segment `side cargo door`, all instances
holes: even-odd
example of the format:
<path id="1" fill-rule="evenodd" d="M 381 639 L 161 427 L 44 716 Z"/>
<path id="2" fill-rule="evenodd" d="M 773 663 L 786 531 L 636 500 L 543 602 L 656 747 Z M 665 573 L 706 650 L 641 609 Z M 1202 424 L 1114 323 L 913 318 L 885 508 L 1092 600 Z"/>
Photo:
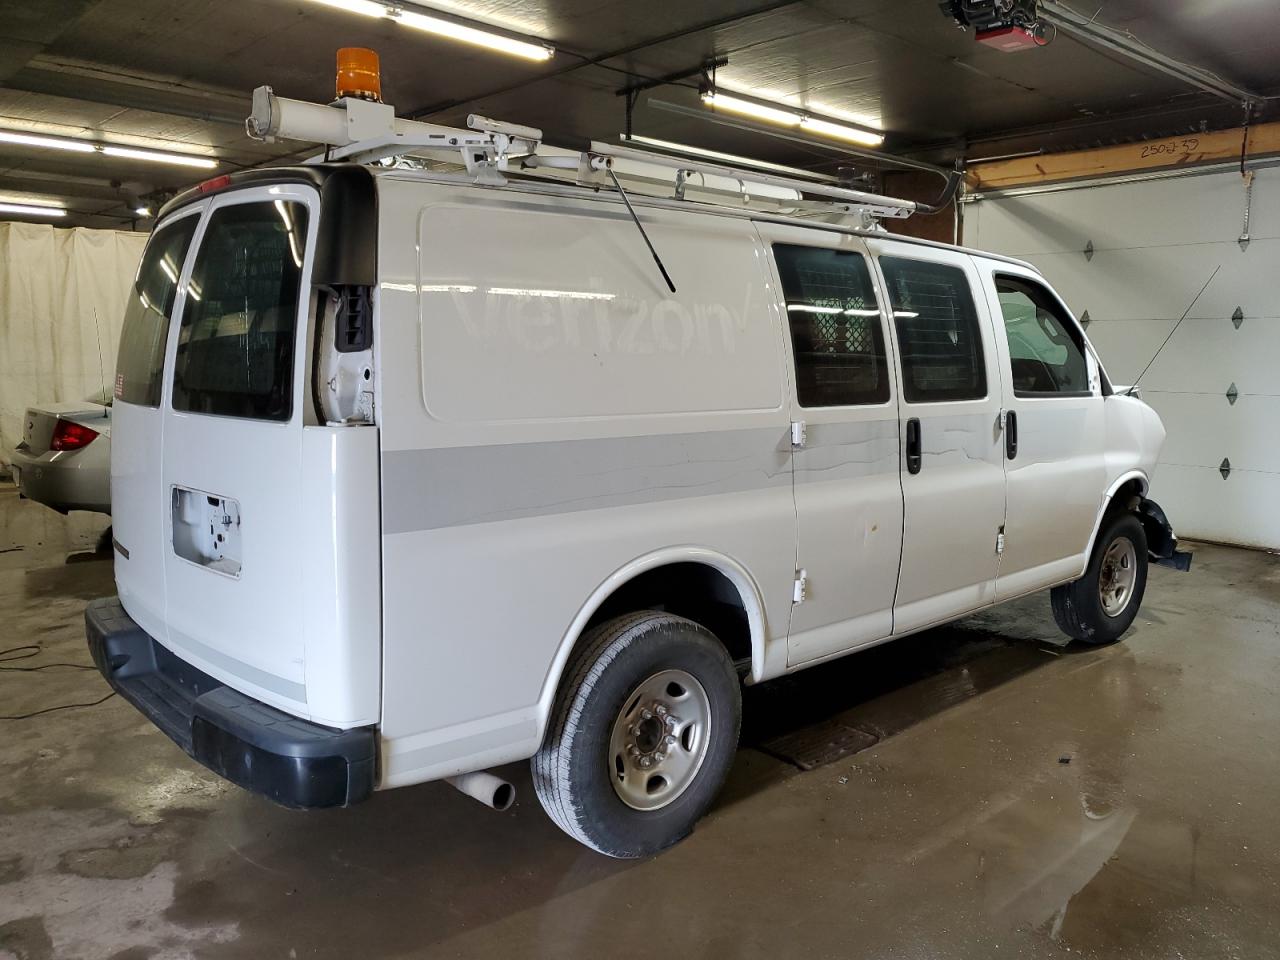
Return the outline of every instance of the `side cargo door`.
<path id="1" fill-rule="evenodd" d="M 868 241 L 881 273 L 892 314 L 902 390 L 902 477 L 904 508 L 902 559 L 894 611 L 894 633 L 906 633 L 954 618 L 993 602 L 1005 514 L 1004 448 L 1000 420 L 1002 393 L 993 329 L 972 257 L 954 250 L 877 239 Z"/>
<path id="2" fill-rule="evenodd" d="M 889 637 L 893 631 L 893 601 L 902 541 L 902 491 L 899 467 L 898 398 L 891 370 L 885 312 L 876 291 L 864 242 L 857 238 L 760 223 L 761 240 L 770 247 L 789 333 L 794 487 L 797 524 L 797 603 L 793 605 L 788 642 L 788 666 L 795 666 Z"/>
<path id="3" fill-rule="evenodd" d="M 195 239 L 196 249 L 170 341 L 163 406 L 163 496 L 155 501 L 162 527 L 168 645 L 184 660 L 266 702 L 306 716 L 301 540 L 305 525 L 302 474 L 309 273 L 319 211 L 319 193 L 304 185 L 281 184 L 230 191 L 213 199 Z"/>

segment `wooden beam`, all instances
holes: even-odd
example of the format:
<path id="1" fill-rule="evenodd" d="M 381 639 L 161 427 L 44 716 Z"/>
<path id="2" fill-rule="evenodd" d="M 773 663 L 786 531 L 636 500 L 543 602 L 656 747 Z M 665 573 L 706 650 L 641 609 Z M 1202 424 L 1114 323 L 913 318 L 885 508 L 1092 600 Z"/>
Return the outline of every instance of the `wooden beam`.
<path id="1" fill-rule="evenodd" d="M 1240 158 L 1242 137 L 1239 127 L 1199 134 L 1078 151 L 1023 157 L 985 163 L 975 162 L 966 176 L 966 187 L 970 192 L 996 190 L 1011 187 L 1164 169 L 1234 160 Z M 1251 158 L 1280 154 L 1280 122 L 1253 125 L 1248 132 L 1247 155 Z"/>

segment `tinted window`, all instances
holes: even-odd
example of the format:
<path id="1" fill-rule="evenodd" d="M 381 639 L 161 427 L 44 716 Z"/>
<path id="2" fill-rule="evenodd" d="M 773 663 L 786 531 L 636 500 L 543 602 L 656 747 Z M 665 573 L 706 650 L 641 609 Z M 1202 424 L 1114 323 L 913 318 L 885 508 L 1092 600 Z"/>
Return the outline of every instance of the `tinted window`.
<path id="1" fill-rule="evenodd" d="M 792 337 L 799 403 L 805 407 L 835 406 L 886 402 L 889 398 L 886 356 L 880 314 L 865 257 L 851 252 L 780 244 L 774 246 Z"/>
<path id="2" fill-rule="evenodd" d="M 985 366 L 979 322 L 968 278 L 962 269 L 952 266 L 893 257 L 882 257 L 880 262 L 886 278 L 898 336 L 903 372 L 903 394 L 907 402 L 927 402 L 978 399 L 986 396 Z"/>
<path id="3" fill-rule="evenodd" d="M 179 278 L 199 217 L 191 215 L 156 231 L 148 241 L 126 309 L 117 360 L 114 397 L 124 402 L 154 407 L 159 406 L 165 348 Z"/>
<path id="4" fill-rule="evenodd" d="M 1088 369 L 1082 342 L 1078 332 L 1055 299 L 1039 284 L 1019 278 L 997 275 L 995 281 L 1003 314 L 1009 349 L 1015 395 L 1062 394 L 1089 394 Z"/>
<path id="5" fill-rule="evenodd" d="M 173 403 L 174 410 L 269 420 L 287 420 L 291 417 L 293 364 L 302 258 L 305 247 L 307 208 L 299 202 L 279 201 L 238 204 L 217 209 L 211 216 L 194 265 L 180 329 L 174 372 Z"/>

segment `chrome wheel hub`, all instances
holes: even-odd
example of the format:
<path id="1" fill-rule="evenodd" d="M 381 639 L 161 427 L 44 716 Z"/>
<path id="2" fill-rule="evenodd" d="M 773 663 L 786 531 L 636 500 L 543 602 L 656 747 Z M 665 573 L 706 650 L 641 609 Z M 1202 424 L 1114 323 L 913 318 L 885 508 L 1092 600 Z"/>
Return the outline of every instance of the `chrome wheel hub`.
<path id="1" fill-rule="evenodd" d="M 1099 598 L 1104 613 L 1110 617 L 1116 617 L 1123 613 L 1129 603 L 1136 581 L 1137 558 L 1134 546 L 1129 539 L 1121 537 L 1111 543 L 1103 556 L 1099 579 Z"/>
<path id="2" fill-rule="evenodd" d="M 690 674 L 681 670 L 666 670 L 653 675 L 636 686 L 626 699 L 613 725 L 608 758 L 610 778 L 616 793 L 629 806 L 638 810 L 657 810 L 674 801 L 694 780 L 705 758 L 710 738 L 711 713 L 709 699 L 702 685 Z"/>

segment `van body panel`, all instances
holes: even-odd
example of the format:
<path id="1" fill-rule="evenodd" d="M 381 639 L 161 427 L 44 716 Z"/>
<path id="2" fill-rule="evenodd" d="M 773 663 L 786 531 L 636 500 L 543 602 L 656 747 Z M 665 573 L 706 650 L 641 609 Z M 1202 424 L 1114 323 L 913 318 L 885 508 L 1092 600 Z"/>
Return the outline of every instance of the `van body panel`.
<path id="1" fill-rule="evenodd" d="M 340 728 L 376 724 L 380 717 L 382 633 L 381 612 L 380 511 L 378 431 L 371 427 L 305 425 L 302 436 L 300 497 L 303 520 L 299 557 L 305 597 L 297 630 L 304 640 L 304 674 L 310 720 Z"/>
<path id="2" fill-rule="evenodd" d="M 386 785 L 439 775 L 478 749 L 490 761 L 536 748 L 547 715 L 543 695 L 570 625 L 605 575 L 655 551 L 687 545 L 733 558 L 762 586 L 768 642 L 785 645 L 795 561 L 795 525 L 782 338 L 764 252 L 749 221 L 658 211 L 640 214 L 678 289 L 668 292 L 632 220 L 618 206 L 408 182 L 381 176 L 379 409 L 383 480 L 383 781 Z M 705 250 L 724 250 L 715 270 L 706 269 Z M 416 328 L 385 320 L 416 316 Z M 483 684 L 456 682 L 484 675 Z M 433 611 L 425 631 L 422 610 Z"/>

